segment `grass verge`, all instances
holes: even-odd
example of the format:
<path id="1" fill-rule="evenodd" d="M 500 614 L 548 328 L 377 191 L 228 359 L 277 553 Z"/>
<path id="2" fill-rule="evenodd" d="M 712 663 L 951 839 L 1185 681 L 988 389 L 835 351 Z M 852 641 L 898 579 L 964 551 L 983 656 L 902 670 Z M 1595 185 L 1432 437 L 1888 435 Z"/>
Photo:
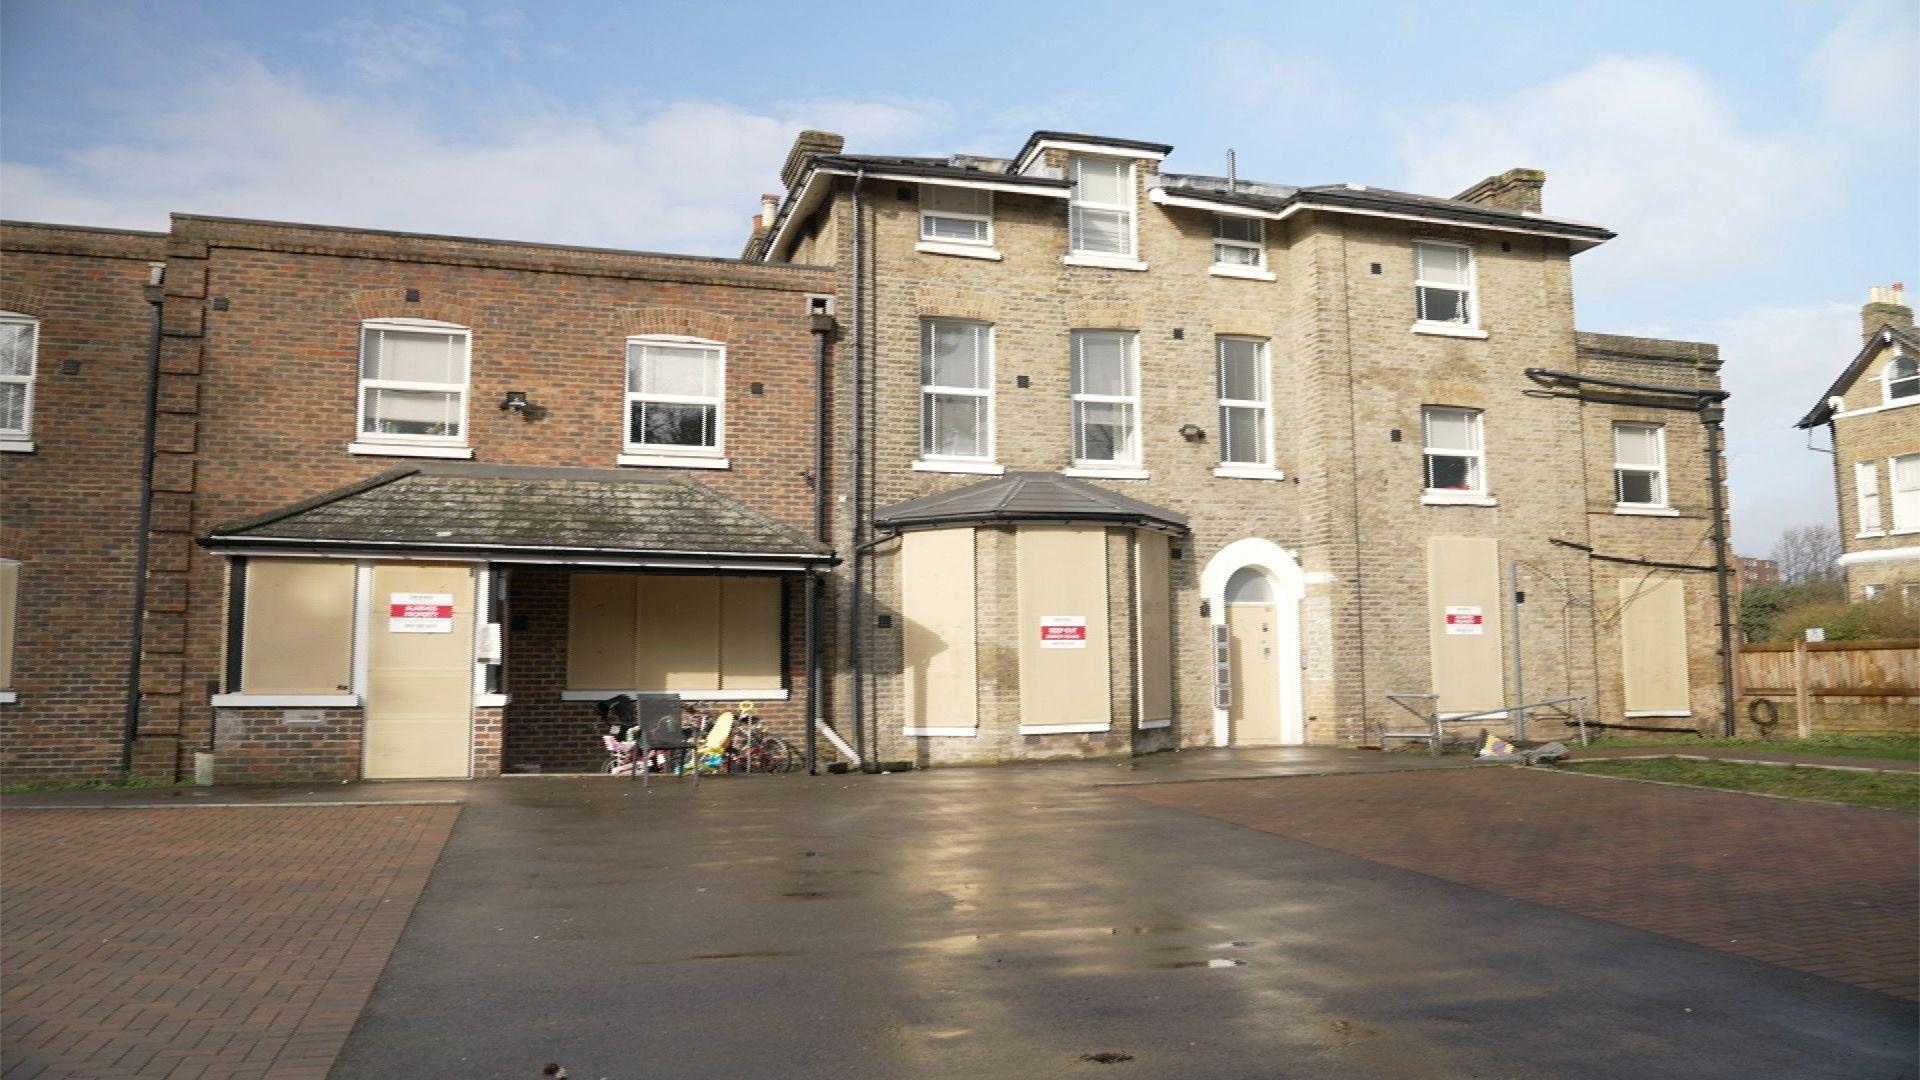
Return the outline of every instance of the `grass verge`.
<path id="1" fill-rule="evenodd" d="M 1709 788 L 1777 795 L 1920 813 L 1920 774 L 1884 772 L 1859 772 L 1792 766 L 1748 765 L 1669 759 L 1578 760 L 1558 767 L 1572 771 Z"/>
<path id="2" fill-rule="evenodd" d="M 1810 756 L 1877 758 L 1887 760 L 1920 760 L 1920 736 L 1816 736 L 1808 739 L 1704 738 L 1687 735 L 1668 736 L 1648 735 L 1641 736 L 1598 738 L 1592 744 L 1592 749 L 1643 747 L 1671 747 L 1677 750 L 1688 747 L 1737 747 L 1785 753 L 1798 753 Z"/>

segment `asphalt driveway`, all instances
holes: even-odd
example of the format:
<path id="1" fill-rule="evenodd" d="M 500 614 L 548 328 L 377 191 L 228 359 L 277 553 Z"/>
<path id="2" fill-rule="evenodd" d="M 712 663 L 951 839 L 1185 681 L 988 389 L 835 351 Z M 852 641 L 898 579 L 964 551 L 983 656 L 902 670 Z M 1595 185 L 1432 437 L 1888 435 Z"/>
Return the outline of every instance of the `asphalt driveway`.
<path id="1" fill-rule="evenodd" d="M 1915 1075 L 1914 1006 L 1882 993 L 1134 797 L 1100 782 L 1416 764 L 1357 753 L 1297 751 L 1248 756 L 1183 754 L 1133 769 L 1104 764 L 944 770 L 895 776 L 767 777 L 640 788 L 616 779 L 521 778 L 476 785 L 408 928 L 333 1070 L 334 1077 L 537 1077 L 546 1061 L 564 1064 L 572 1077 L 1137 1077 L 1374 1076 L 1902 1077 Z"/>

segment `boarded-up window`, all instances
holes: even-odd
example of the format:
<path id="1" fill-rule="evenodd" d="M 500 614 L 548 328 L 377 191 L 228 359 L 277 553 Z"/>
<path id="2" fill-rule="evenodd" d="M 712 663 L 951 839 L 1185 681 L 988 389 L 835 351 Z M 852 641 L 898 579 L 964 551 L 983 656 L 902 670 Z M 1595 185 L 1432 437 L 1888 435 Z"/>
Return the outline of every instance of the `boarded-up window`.
<path id="1" fill-rule="evenodd" d="M 1021 724 L 1023 728 L 1073 727 L 1105 731 L 1111 717 L 1105 529 L 1097 527 L 1024 527 L 1017 534 Z"/>
<path id="2" fill-rule="evenodd" d="M 351 561 L 258 558 L 247 561 L 243 605 L 240 692 L 251 694 L 339 694 L 351 688 L 356 567 Z"/>
<path id="3" fill-rule="evenodd" d="M 12 689 L 16 632 L 16 616 L 20 562 L 0 559 L 0 689 Z"/>
<path id="4" fill-rule="evenodd" d="M 1172 662 L 1170 625 L 1169 539 L 1158 533 L 1135 532 L 1136 592 L 1139 707 L 1139 721 L 1144 727 L 1170 721 L 1172 714 L 1171 686 Z"/>
<path id="5" fill-rule="evenodd" d="M 1499 580 L 1497 540 L 1485 538 L 1435 536 L 1428 540 L 1429 631 L 1431 646 L 1432 683 L 1441 713 L 1468 713 L 1499 709 L 1504 705 L 1501 590 Z"/>
<path id="6" fill-rule="evenodd" d="M 1625 709 L 1630 713 L 1691 713 L 1688 677 L 1684 585 L 1673 578 L 1645 579 L 1634 577 L 1619 582 Z"/>
<path id="7" fill-rule="evenodd" d="M 777 578 L 581 573 L 571 575 L 568 641 L 568 689 L 716 694 L 725 691 L 776 690 L 782 688 L 781 586 Z"/>
<path id="8" fill-rule="evenodd" d="M 901 602 L 906 726 L 911 729 L 974 729 L 977 722 L 977 668 L 975 610 L 975 531 L 957 528 L 905 533 L 900 550 Z"/>

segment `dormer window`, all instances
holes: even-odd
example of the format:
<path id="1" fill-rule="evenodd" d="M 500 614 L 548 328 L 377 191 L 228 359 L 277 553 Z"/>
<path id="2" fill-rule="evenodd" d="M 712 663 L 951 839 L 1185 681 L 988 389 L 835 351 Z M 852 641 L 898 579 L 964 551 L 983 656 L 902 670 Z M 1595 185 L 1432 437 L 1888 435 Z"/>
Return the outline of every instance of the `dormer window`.
<path id="1" fill-rule="evenodd" d="M 1129 260 L 1135 256 L 1134 216 L 1134 165 L 1125 159 L 1075 154 L 1070 159 L 1071 198 L 1069 247 L 1072 254 L 1116 257 Z"/>
<path id="2" fill-rule="evenodd" d="M 1265 269 L 1265 250 L 1264 223 L 1261 219 L 1217 214 L 1214 219 L 1214 264 L 1224 267 L 1251 269 Z"/>
<path id="3" fill-rule="evenodd" d="M 1902 353 L 1897 355 L 1888 363 L 1885 373 L 1885 393 L 1888 403 L 1912 399 L 1920 399 L 1920 359 Z"/>
<path id="4" fill-rule="evenodd" d="M 992 242 L 992 212 L 991 191 L 932 185 L 921 185 L 920 239 L 928 242 L 989 246 Z"/>

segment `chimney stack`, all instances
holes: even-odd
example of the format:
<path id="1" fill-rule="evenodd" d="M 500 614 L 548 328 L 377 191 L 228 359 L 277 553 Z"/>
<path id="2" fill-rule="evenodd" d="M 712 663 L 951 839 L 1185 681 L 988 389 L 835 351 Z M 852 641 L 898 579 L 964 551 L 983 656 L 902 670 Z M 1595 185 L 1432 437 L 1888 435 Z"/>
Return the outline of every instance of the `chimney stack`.
<path id="1" fill-rule="evenodd" d="M 781 178 L 784 185 L 790 193 L 805 170 L 808 161 L 815 156 L 838 154 L 844 149 L 846 139 L 840 134 L 817 130 L 805 130 L 798 135 L 782 167 Z"/>
<path id="2" fill-rule="evenodd" d="M 1542 196 L 1546 175 L 1542 170 L 1527 168 L 1514 168 L 1498 175 L 1485 178 L 1454 197 L 1456 200 L 1477 203 L 1514 211 L 1540 213 L 1543 208 Z"/>
<path id="3" fill-rule="evenodd" d="M 1895 283 L 1889 286 L 1875 286 L 1870 288 L 1868 302 L 1861 310 L 1863 340 L 1869 340 L 1882 328 L 1890 325 L 1897 329 L 1910 330 L 1914 329 L 1914 312 L 1905 299 L 1903 283 Z"/>

